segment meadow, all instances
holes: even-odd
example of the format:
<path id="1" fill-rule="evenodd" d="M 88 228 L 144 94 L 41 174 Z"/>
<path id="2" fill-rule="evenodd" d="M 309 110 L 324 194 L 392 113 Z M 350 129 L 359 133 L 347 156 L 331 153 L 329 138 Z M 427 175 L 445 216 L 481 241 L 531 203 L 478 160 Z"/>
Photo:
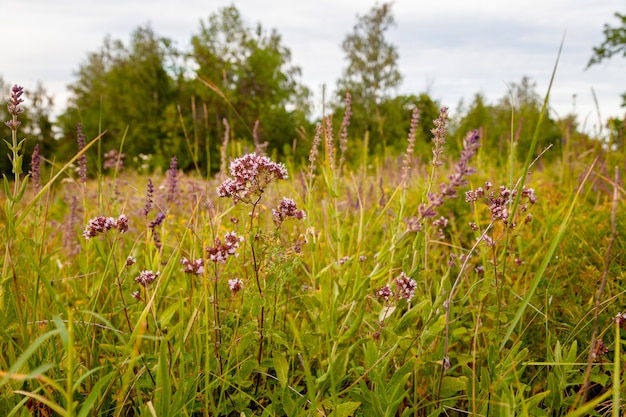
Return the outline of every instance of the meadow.
<path id="1" fill-rule="evenodd" d="M 7 138 L 14 177 L 4 179 L 0 297 L 0 416 L 466 416 L 623 416 L 624 372 L 621 331 L 626 328 L 621 170 L 624 155 L 601 142 L 575 135 L 564 137 L 558 156 L 543 160 L 554 149 L 536 150 L 536 133 L 529 154 L 515 159 L 515 115 L 503 165 L 483 155 L 480 130 L 467 132 L 456 155 L 447 151 L 448 112 L 443 108 L 437 121 L 423 120 L 414 112 L 403 155 L 368 155 L 366 142 L 349 142 L 347 117 L 341 126 L 318 124 L 307 164 L 276 160 L 257 144 L 254 149 L 223 140 L 221 173 L 207 178 L 178 170 L 174 154 L 168 171 L 142 174 L 112 161 L 110 174 L 87 172 L 86 151 L 98 147 L 100 136 L 88 142 L 66 165 L 34 158 L 31 167 L 22 166 L 19 124 L 21 89 L 14 88 L 9 102 L 11 138 Z M 433 158 L 425 161 L 412 155 L 418 124 L 432 125 Z"/>

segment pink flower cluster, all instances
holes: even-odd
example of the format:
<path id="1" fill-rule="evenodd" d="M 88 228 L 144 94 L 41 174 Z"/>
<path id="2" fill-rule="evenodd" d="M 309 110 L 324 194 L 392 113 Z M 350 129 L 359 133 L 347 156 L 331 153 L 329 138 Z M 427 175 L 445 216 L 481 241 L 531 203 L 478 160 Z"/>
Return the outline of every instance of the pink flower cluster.
<path id="1" fill-rule="evenodd" d="M 204 274 L 204 259 L 200 258 L 193 261 L 188 260 L 185 256 L 180 261 L 184 268 L 183 271 L 189 274 L 200 275 Z"/>
<path id="2" fill-rule="evenodd" d="M 229 279 L 228 282 L 229 288 L 234 296 L 236 294 L 243 289 L 243 282 L 240 278 L 236 278 L 234 279 Z"/>
<path id="3" fill-rule="evenodd" d="M 90 219 L 85 228 L 82 235 L 87 240 L 109 230 L 114 228 L 118 230 L 122 233 L 128 232 L 129 224 L 129 220 L 123 213 L 117 218 L 100 216 Z"/>
<path id="4" fill-rule="evenodd" d="M 135 281 L 141 285 L 145 287 L 148 286 L 157 279 L 160 274 L 160 272 L 155 273 L 151 270 L 142 270 L 139 275 L 139 276 L 135 278 Z"/>
<path id="5" fill-rule="evenodd" d="M 403 272 L 401 272 L 399 276 L 394 279 L 395 288 L 395 292 L 391 290 L 390 284 L 387 284 L 376 291 L 376 296 L 385 302 L 387 302 L 393 297 L 410 301 L 414 297 L 417 286 L 416 282 Z"/>
<path id="6" fill-rule="evenodd" d="M 465 197 L 466 202 L 473 203 L 481 199 L 485 198 L 490 211 L 492 220 L 501 220 L 508 225 L 509 207 L 513 202 L 517 195 L 517 189 L 510 190 L 504 185 L 499 186 L 497 190 L 492 188 L 492 183 L 486 182 L 484 187 L 479 187 L 473 190 L 467 191 Z M 522 214 L 528 210 L 528 204 L 535 204 L 537 200 L 534 189 L 523 186 L 521 197 L 525 200 L 520 207 Z M 527 214 L 525 221 L 528 222 L 532 218 Z M 509 226 L 513 228 L 517 225 L 513 223 Z"/>
<path id="7" fill-rule="evenodd" d="M 237 256 L 236 251 L 240 244 L 243 240 L 243 237 L 237 236 L 235 232 L 227 232 L 224 237 L 224 242 L 222 243 L 219 238 L 215 238 L 215 246 L 206 249 L 209 259 L 214 262 L 219 263 L 225 263 L 227 259 L 231 256 Z"/>
<path id="8" fill-rule="evenodd" d="M 272 216 L 276 227 L 280 227 L 280 226 L 285 219 L 289 217 L 293 217 L 299 220 L 306 218 L 306 214 L 304 210 L 298 210 L 295 203 L 292 199 L 285 197 L 279 202 L 278 208 L 272 209 Z"/>
<path id="9" fill-rule="evenodd" d="M 232 177 L 225 180 L 217 189 L 217 193 L 219 197 L 232 197 L 235 202 L 242 201 L 248 201 L 249 195 L 254 194 L 260 195 L 268 184 L 275 180 L 285 179 L 288 177 L 286 167 L 282 164 L 273 162 L 266 156 L 257 155 L 256 153 L 251 153 L 238 158 L 231 162 L 230 167 L 230 173 Z"/>

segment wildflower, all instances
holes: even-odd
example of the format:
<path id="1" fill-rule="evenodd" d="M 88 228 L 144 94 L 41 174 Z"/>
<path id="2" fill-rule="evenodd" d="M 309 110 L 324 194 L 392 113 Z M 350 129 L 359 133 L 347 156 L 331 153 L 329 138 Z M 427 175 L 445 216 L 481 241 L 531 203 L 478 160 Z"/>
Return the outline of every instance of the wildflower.
<path id="1" fill-rule="evenodd" d="M 329 166 L 332 170 L 336 170 L 335 150 L 334 139 L 332 125 L 332 117 L 329 115 L 324 118 L 324 134 L 327 154 L 327 158 L 329 162 Z"/>
<path id="2" fill-rule="evenodd" d="M 132 257 L 134 256 L 129 255 L 127 258 L 125 263 L 126 267 L 129 267 L 136 263 L 136 258 Z"/>
<path id="3" fill-rule="evenodd" d="M 140 291 L 136 290 L 131 293 L 131 297 L 139 301 L 141 301 L 141 298 Z"/>
<path id="4" fill-rule="evenodd" d="M 376 292 L 376 296 L 380 299 L 386 302 L 390 301 L 389 300 L 393 295 L 393 293 L 391 289 L 389 284 L 386 284 L 386 285 L 382 287 L 378 290 Z"/>
<path id="5" fill-rule="evenodd" d="M 450 198 L 456 197 L 456 190 L 462 186 L 468 185 L 466 177 L 476 172 L 476 169 L 468 165 L 470 160 L 476 153 L 480 145 L 480 135 L 478 130 L 473 130 L 466 135 L 463 141 L 463 149 L 461 152 L 461 156 L 457 162 L 454 169 L 454 174 L 450 175 L 448 184 L 441 184 L 440 188 L 440 192 L 443 197 Z"/>
<path id="6" fill-rule="evenodd" d="M 235 278 L 237 279 L 229 279 L 228 282 L 229 289 L 230 289 L 233 295 L 237 294 L 242 288 L 243 290 L 243 282 L 241 279 Z"/>
<path id="7" fill-rule="evenodd" d="M 437 167 L 442 165 L 443 163 L 441 160 L 444 151 L 445 139 L 447 130 L 448 110 L 447 106 L 440 109 L 440 114 L 438 118 L 434 121 L 435 128 L 430 131 L 433 135 L 434 148 L 433 149 L 433 158 L 432 162 L 433 166 Z"/>
<path id="8" fill-rule="evenodd" d="M 242 201 L 247 201 L 250 194 L 261 195 L 268 184 L 273 181 L 287 178 L 287 170 L 283 164 L 273 162 L 266 156 L 262 156 L 252 153 L 236 159 L 230 165 L 230 173 L 232 177 L 225 180 L 217 189 L 217 193 L 219 197 L 232 197 L 235 202 Z"/>
<path id="9" fill-rule="evenodd" d="M 40 175 L 40 161 L 39 144 L 36 144 L 31 158 L 31 180 L 32 178 L 34 188 L 36 192 L 40 190 L 41 186 Z"/>
<path id="10" fill-rule="evenodd" d="M 186 257 L 183 257 L 180 262 L 184 267 L 183 271 L 189 274 L 202 275 L 204 272 L 204 259 L 200 258 L 193 261 L 189 261 Z"/>
<path id="11" fill-rule="evenodd" d="M 18 116 L 22 113 L 24 109 L 19 105 L 24 101 L 21 97 L 24 91 L 23 87 L 16 85 L 14 85 L 11 90 L 7 106 L 9 113 L 12 115 L 12 119 L 6 122 L 5 125 L 15 132 L 21 124 L 21 122 L 17 120 Z"/>
<path id="12" fill-rule="evenodd" d="M 240 244 L 243 240 L 243 237 L 237 236 L 235 232 L 228 232 L 224 237 L 224 242 L 222 243 L 219 238 L 215 238 L 215 246 L 206 249 L 209 259 L 214 262 L 219 263 L 225 263 L 227 259 L 231 256 L 237 256 L 236 251 Z"/>
<path id="13" fill-rule="evenodd" d="M 177 160 L 177 156 L 172 156 L 170 163 L 170 167 L 167 173 L 167 178 L 168 190 L 167 201 L 170 202 L 174 201 L 176 197 L 178 187 L 177 174 L 178 176 Z"/>
<path id="14" fill-rule="evenodd" d="M 124 166 L 124 160 L 126 156 L 124 153 L 121 153 L 114 149 L 107 152 L 103 155 L 104 158 L 103 169 L 113 169 L 122 170 Z"/>
<path id="15" fill-rule="evenodd" d="M 118 229 L 121 233 L 125 233 L 128 229 L 129 225 L 128 219 L 125 215 L 121 214 L 117 220 L 112 217 L 97 216 L 97 217 L 90 219 L 83 232 L 83 237 L 87 240 L 109 230 L 114 228 Z"/>
<path id="16" fill-rule="evenodd" d="M 365 262 L 367 260 L 367 256 L 363 255 L 359 256 L 359 261 L 361 262 Z"/>
<path id="17" fill-rule="evenodd" d="M 411 119 L 409 133 L 407 143 L 408 141 L 407 149 L 403 159 L 401 182 L 405 190 L 408 186 L 409 175 L 411 167 L 411 158 L 414 152 L 414 146 L 416 139 L 416 134 L 419 121 L 419 117 L 420 113 L 418 108 L 417 107 L 413 109 L 413 111 Z"/>
<path id="18" fill-rule="evenodd" d="M 160 274 L 160 272 L 155 273 L 151 270 L 142 270 L 139 275 L 139 276 L 135 278 L 135 281 L 144 287 L 148 286 L 157 279 Z"/>
<path id="19" fill-rule="evenodd" d="M 345 256 L 340 259 L 339 259 L 338 263 L 341 265 L 345 264 L 350 259 L 349 256 Z"/>
<path id="20" fill-rule="evenodd" d="M 293 217 L 299 220 L 306 218 L 306 214 L 304 210 L 297 210 L 296 203 L 291 199 L 284 196 L 276 209 L 272 209 L 272 214 L 273 220 L 277 228 L 278 228 L 287 217 Z"/>
<path id="21" fill-rule="evenodd" d="M 626 330 L 626 313 L 621 313 L 620 311 L 613 319 L 613 321 L 618 324 L 621 328 Z"/>
<path id="22" fill-rule="evenodd" d="M 312 146 L 309 155 L 309 160 L 310 164 L 309 169 L 309 178 L 313 178 L 316 167 L 316 161 L 319 153 L 318 148 L 321 142 L 322 134 L 323 133 L 321 124 L 317 122 L 316 129 L 316 133 L 314 137 Z"/>
<path id="23" fill-rule="evenodd" d="M 482 275 L 484 274 L 485 270 L 484 271 L 484 266 L 480 265 L 479 265 L 474 268 L 474 269 L 477 274 Z"/>
<path id="24" fill-rule="evenodd" d="M 350 123 L 350 118 L 352 114 L 351 109 L 351 95 L 347 91 L 345 99 L 345 111 L 343 120 L 342 120 L 340 137 L 339 146 L 341 152 L 340 165 L 341 167 L 346 160 L 345 156 L 348 149 L 348 131 L 347 129 Z"/>
<path id="25" fill-rule="evenodd" d="M 166 213 L 164 212 L 160 212 L 154 220 L 149 223 L 148 227 L 153 230 L 158 226 L 162 224 L 162 223 L 166 217 Z"/>
<path id="26" fill-rule="evenodd" d="M 420 219 L 414 216 L 415 217 L 413 217 L 406 219 L 405 217 L 404 222 L 406 223 L 407 231 L 413 233 L 418 232 L 422 230 L 422 226 L 420 222 Z"/>
<path id="27" fill-rule="evenodd" d="M 120 214 L 116 222 L 116 228 L 122 233 L 124 233 L 128 231 L 129 227 L 129 221 L 127 217 L 123 214 Z"/>
<path id="28" fill-rule="evenodd" d="M 146 217 L 152 209 L 154 192 L 154 186 L 152 181 L 149 177 L 148 181 L 146 193 L 146 202 L 144 206 L 143 212 Z"/>
<path id="29" fill-rule="evenodd" d="M 78 170 L 80 180 L 83 184 L 87 182 L 87 167 L 86 154 L 83 153 L 78 160 L 79 169 Z M 82 151 L 86 145 L 85 141 L 85 137 L 82 128 L 82 124 L 78 122 L 77 127 L 77 134 L 78 152 Z"/>
<path id="30" fill-rule="evenodd" d="M 474 203 L 481 199 L 485 198 L 485 202 L 489 207 L 491 218 L 494 221 L 500 220 L 513 229 L 516 225 L 512 221 L 509 225 L 509 207 L 513 202 L 517 195 L 517 189 L 510 190 L 506 186 L 502 185 L 493 190 L 493 186 L 491 182 L 485 182 L 485 189 L 479 187 L 473 190 L 465 192 L 465 201 L 469 203 Z M 535 204 L 537 200 L 534 189 L 525 187 L 522 187 L 521 196 L 525 203 L 520 206 L 521 213 L 527 212 L 529 204 Z M 526 224 L 532 220 L 532 216 L 528 213 L 523 220 Z"/>
<path id="31" fill-rule="evenodd" d="M 402 271 L 400 274 L 394 281 L 396 285 L 397 294 L 396 294 L 398 298 L 402 298 L 409 301 L 414 297 L 417 285 L 415 281 L 409 277 Z"/>
<path id="32" fill-rule="evenodd" d="M 433 220 L 433 225 L 436 227 L 444 229 L 448 224 L 448 219 L 442 216 L 438 219 Z"/>

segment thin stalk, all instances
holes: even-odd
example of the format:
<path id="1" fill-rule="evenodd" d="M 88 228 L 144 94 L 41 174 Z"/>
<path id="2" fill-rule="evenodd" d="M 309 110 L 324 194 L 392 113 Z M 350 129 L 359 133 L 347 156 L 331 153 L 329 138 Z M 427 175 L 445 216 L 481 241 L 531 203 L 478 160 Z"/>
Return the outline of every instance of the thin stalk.
<path id="1" fill-rule="evenodd" d="M 445 330 L 444 347 L 442 363 L 440 376 L 438 384 L 437 395 L 437 402 L 440 402 L 440 395 L 443 377 L 445 373 L 450 367 L 450 360 L 448 356 L 450 332 L 450 313 L 452 304 L 452 300 L 458 285 L 462 277 L 466 267 L 473 253 L 486 235 L 493 225 L 494 221 L 491 222 L 482 233 L 480 238 L 476 241 L 468 253 L 453 284 L 446 300 L 443 305 L 445 312 Z"/>
<path id="2" fill-rule="evenodd" d="M 595 357 L 595 348 L 597 341 L 599 322 L 599 315 L 603 292 L 607 282 L 612 252 L 617 232 L 616 214 L 619 194 L 618 190 L 619 174 L 619 169 L 616 165 L 615 170 L 613 192 L 613 202 L 611 216 L 611 235 L 604 259 L 604 268 L 601 283 L 596 295 L 592 336 L 591 338 L 587 363 L 583 384 L 580 396 L 580 402 L 584 403 L 587 397 L 590 382 L 590 378 L 592 367 Z M 618 355 L 619 347 L 619 339 L 616 339 L 616 355 Z"/>

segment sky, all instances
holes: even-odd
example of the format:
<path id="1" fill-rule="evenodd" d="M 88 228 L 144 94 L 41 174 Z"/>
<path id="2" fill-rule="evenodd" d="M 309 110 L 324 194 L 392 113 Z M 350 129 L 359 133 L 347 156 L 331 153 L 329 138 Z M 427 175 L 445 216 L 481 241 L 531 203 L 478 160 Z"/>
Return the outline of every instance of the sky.
<path id="1" fill-rule="evenodd" d="M 392 10 L 397 24 L 386 33 L 387 40 L 399 49 L 399 69 L 404 77 L 397 94 L 418 94 L 425 92 L 443 106 L 449 106 L 452 118 L 461 101 L 468 105 L 477 93 L 481 93 L 491 105 L 508 94 L 507 84 L 520 82 L 525 75 L 536 83 L 536 91 L 543 97 L 546 93 L 562 39 L 564 43 L 550 97 L 551 116 L 559 118 L 575 112 L 582 128 L 589 133 L 598 133 L 607 117 L 624 117 L 626 109 L 620 107 L 622 94 L 626 89 L 626 59 L 617 56 L 585 70 L 593 48 L 602 43 L 604 24 L 618 25 L 614 12 L 626 12 L 624 0 L 394 0 Z M 76 80 L 75 74 L 89 53 L 99 50 L 107 34 L 127 44 L 134 29 L 149 23 L 157 35 L 172 39 L 179 50 L 187 49 L 193 34 L 199 33 L 200 23 L 220 8 L 234 4 L 246 22 L 253 26 L 259 23 L 267 30 L 276 29 L 292 55 L 292 63 L 302 69 L 301 81 L 313 91 L 316 112 L 321 108 L 322 86 L 326 85 L 327 94 L 333 90 L 347 63 L 340 44 L 357 23 L 357 15 L 364 16 L 377 3 L 372 0 L 0 0 L 0 37 L 3 41 L 0 74 L 7 85 L 20 84 L 33 90 L 39 80 L 54 97 L 57 111 L 64 109 L 68 95 L 66 86 Z"/>

